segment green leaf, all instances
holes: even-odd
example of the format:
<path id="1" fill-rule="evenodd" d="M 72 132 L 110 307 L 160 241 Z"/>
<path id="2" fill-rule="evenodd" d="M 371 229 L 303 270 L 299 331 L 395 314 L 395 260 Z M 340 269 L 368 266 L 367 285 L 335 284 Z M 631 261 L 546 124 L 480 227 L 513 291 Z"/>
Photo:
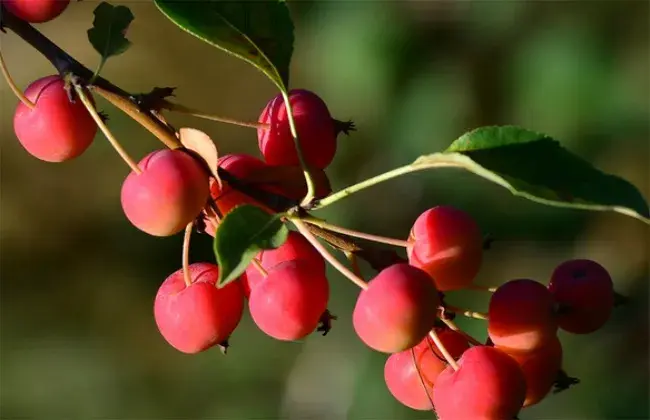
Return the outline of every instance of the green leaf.
<path id="1" fill-rule="evenodd" d="M 282 223 L 280 214 L 272 215 L 253 205 L 241 205 L 229 212 L 222 220 L 216 232 L 214 240 L 214 250 L 219 268 L 218 287 L 222 287 L 240 276 L 259 251 L 267 249 L 275 249 L 286 241 L 288 234 L 288 228 Z"/>
<path id="2" fill-rule="evenodd" d="M 253 65 L 271 79 L 282 91 L 286 91 L 288 85 L 289 71 L 294 39 L 292 19 L 285 1 L 279 0 L 240 1 L 206 0 L 202 1 L 192 0 L 155 0 L 155 4 L 164 15 L 183 30 L 208 43 Z"/>
<path id="3" fill-rule="evenodd" d="M 464 135 L 455 141 L 443 152 L 420 157 L 411 165 L 414 170 L 445 166 L 463 168 L 510 190 L 514 194 L 547 205 L 592 210 L 613 211 L 637 218 L 650 225 L 650 212 L 647 203 L 637 188 L 622 178 L 601 172 L 585 160 L 565 149 L 555 140 L 546 135 L 514 126 L 493 126 L 479 128 Z"/>
<path id="4" fill-rule="evenodd" d="M 126 37 L 125 34 L 134 17 L 129 8 L 125 6 L 113 6 L 107 2 L 102 2 L 94 9 L 94 16 L 93 27 L 87 31 L 88 39 L 95 49 L 101 56 L 103 61 L 112 56 L 118 55 L 124 52 L 130 47 L 131 43 Z"/>

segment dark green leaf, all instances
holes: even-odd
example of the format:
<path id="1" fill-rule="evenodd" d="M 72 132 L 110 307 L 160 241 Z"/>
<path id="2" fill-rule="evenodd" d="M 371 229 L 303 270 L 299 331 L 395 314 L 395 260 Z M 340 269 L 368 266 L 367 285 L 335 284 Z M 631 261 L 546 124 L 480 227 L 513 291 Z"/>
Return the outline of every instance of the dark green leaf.
<path id="1" fill-rule="evenodd" d="M 288 85 L 289 67 L 293 50 L 293 23 L 285 1 L 277 0 L 239 1 L 207 0 L 202 1 L 190 0 L 154 0 L 157 6 L 165 16 L 182 29 L 202 40 L 253 65 L 265 74 L 282 90 L 286 90 Z"/>
<path id="2" fill-rule="evenodd" d="M 270 215 L 258 207 L 251 205 L 241 205 L 229 212 L 223 219 L 216 232 L 214 240 L 214 250 L 219 267 L 219 274 L 218 287 L 222 287 L 239 277 L 260 250 L 277 248 L 286 241 L 288 234 L 288 229 L 282 222 L 279 215 Z"/>
<path id="3" fill-rule="evenodd" d="M 452 143 L 445 152 L 420 157 L 411 165 L 416 169 L 445 166 L 463 168 L 507 188 L 514 194 L 548 205 L 593 210 L 610 210 L 631 216 L 650 224 L 650 214 L 647 203 L 637 188 L 622 178 L 604 173 L 595 168 L 588 162 L 565 149 L 555 140 L 546 135 L 512 126 L 480 128 L 467 133 Z"/>
<path id="4" fill-rule="evenodd" d="M 102 2 L 94 9 L 94 16 L 93 27 L 87 31 L 88 38 L 91 43 L 97 52 L 101 55 L 103 60 L 113 56 L 118 55 L 124 52 L 130 47 L 131 43 L 125 36 L 126 32 L 134 17 L 129 8 L 125 6 L 113 6 L 107 2 Z"/>

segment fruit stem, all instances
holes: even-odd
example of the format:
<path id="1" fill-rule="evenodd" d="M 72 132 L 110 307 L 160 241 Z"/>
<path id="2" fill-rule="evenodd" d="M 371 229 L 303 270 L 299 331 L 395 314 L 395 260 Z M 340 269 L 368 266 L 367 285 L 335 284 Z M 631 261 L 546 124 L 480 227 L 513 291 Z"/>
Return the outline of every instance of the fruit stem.
<path id="1" fill-rule="evenodd" d="M 408 247 L 408 241 L 392 238 L 370 234 L 353 230 L 329 223 L 321 219 L 311 216 L 307 216 L 302 218 L 303 221 L 320 227 L 326 230 L 343 234 L 350 236 L 399 247 Z"/>
<path id="2" fill-rule="evenodd" d="M 73 82 L 74 87 L 79 97 L 100 129 L 102 131 L 113 147 L 122 158 L 131 168 L 138 175 L 142 173 L 142 172 L 135 162 L 128 154 L 112 134 L 88 98 L 81 85 Z"/>
<path id="3" fill-rule="evenodd" d="M 34 109 L 36 105 L 27 98 L 22 91 L 16 84 L 12 78 L 9 72 L 5 62 L 1 50 L 0 53 L 0 68 L 6 81 L 13 92 L 22 103 L 30 109 Z"/>
<path id="4" fill-rule="evenodd" d="M 155 117 L 148 113 L 141 110 L 134 103 L 123 96 L 96 85 L 92 85 L 88 88 L 97 93 L 113 105 L 118 108 L 145 128 L 155 136 L 170 149 L 182 148 L 181 141 L 162 125 L 157 123 Z"/>
<path id="5" fill-rule="evenodd" d="M 199 118 L 220 122 L 239 126 L 259 129 L 268 128 L 270 125 L 256 122 L 248 122 L 221 116 L 205 113 L 198 110 L 165 100 L 162 100 L 162 108 L 175 112 L 193 116 Z"/>
<path id="6" fill-rule="evenodd" d="M 449 365 L 455 370 L 457 371 L 459 368 L 458 364 L 447 350 L 434 329 L 429 332 L 429 335 L 440 352 L 446 360 Z"/>
<path id="7" fill-rule="evenodd" d="M 444 322 L 450 329 L 459 333 L 465 337 L 468 341 L 469 342 L 474 345 L 482 345 L 482 343 L 477 340 L 472 336 L 464 331 L 460 328 L 451 320 L 443 318 L 440 318 L 442 322 Z"/>
<path id="8" fill-rule="evenodd" d="M 312 209 L 315 210 L 321 209 L 362 190 L 399 176 L 420 170 L 435 168 L 457 168 L 462 166 L 458 164 L 450 162 L 439 162 L 435 163 L 428 163 L 425 165 L 419 165 L 411 164 L 400 167 L 368 179 L 343 189 L 319 201 Z"/>
<path id="9" fill-rule="evenodd" d="M 357 276 L 363 280 L 363 276 L 360 269 L 357 256 L 353 253 L 348 251 L 344 251 L 345 256 L 347 257 L 351 264 L 352 268 L 352 270 L 355 274 Z"/>
<path id="10" fill-rule="evenodd" d="M 314 201 L 315 195 L 315 184 L 304 159 L 294 119 L 289 97 L 286 91 L 282 88 L 281 92 L 285 103 L 290 131 L 293 138 L 299 162 L 303 172 L 307 186 L 307 192 L 300 204 L 302 206 L 310 205 Z"/>
<path id="11" fill-rule="evenodd" d="M 259 259 L 255 258 L 253 258 L 252 262 L 253 264 L 263 277 L 267 277 L 268 276 L 268 272 L 267 271 L 262 265 Z"/>
<path id="12" fill-rule="evenodd" d="M 183 242 L 182 255 L 182 260 L 183 276 L 186 287 L 191 287 L 192 282 L 189 270 L 189 259 L 190 241 L 194 223 L 193 221 L 188 223 L 185 229 Z"/>
<path id="13" fill-rule="evenodd" d="M 470 290 L 481 291 L 492 293 L 496 291 L 497 287 L 481 286 L 483 285 L 470 284 L 466 289 Z"/>
<path id="14" fill-rule="evenodd" d="M 430 395 L 425 383 L 424 378 L 419 367 L 415 356 L 415 352 L 413 348 L 411 348 L 410 351 L 413 364 L 416 370 L 423 390 L 427 396 L 428 399 L 431 405 L 432 409 L 434 409 L 434 404 L 431 396 Z"/>
<path id="15" fill-rule="evenodd" d="M 293 216 L 289 217 L 289 218 L 299 231 L 330 264 L 359 287 L 364 290 L 368 288 L 367 284 L 363 279 L 356 275 L 346 267 L 331 254 L 318 240 L 310 231 L 307 225 L 300 218 Z"/>
<path id="16" fill-rule="evenodd" d="M 445 305 L 445 306 L 440 308 L 444 311 L 448 311 L 465 316 L 471 318 L 484 320 L 488 320 L 488 315 L 484 313 L 476 312 L 453 306 L 449 305 Z"/>

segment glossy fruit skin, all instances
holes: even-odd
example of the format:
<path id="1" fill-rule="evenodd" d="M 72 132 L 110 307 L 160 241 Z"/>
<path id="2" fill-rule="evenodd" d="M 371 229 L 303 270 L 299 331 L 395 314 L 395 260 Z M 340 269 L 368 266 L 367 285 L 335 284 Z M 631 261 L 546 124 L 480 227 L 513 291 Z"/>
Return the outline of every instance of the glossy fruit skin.
<path id="1" fill-rule="evenodd" d="M 418 344 L 434 326 L 439 302 L 438 292 L 432 280 L 424 271 L 407 264 L 394 264 L 380 272 L 374 279 L 369 282 L 367 289 L 360 292 L 353 313 L 353 326 L 360 339 L 368 346 L 377 351 L 387 353 L 394 353 L 406 350 Z"/>
<path id="2" fill-rule="evenodd" d="M 97 126 L 80 99 L 76 98 L 74 103 L 70 102 L 66 92 L 64 88 L 65 84 L 62 78 L 57 75 L 52 75 L 37 80 L 28 86 L 24 94 L 36 107 L 31 109 L 21 102 L 17 105 L 13 122 L 15 133 L 20 143 L 30 154 L 39 159 L 48 162 L 63 162 L 79 156 L 90 146 L 97 132 Z"/>
<path id="3" fill-rule="evenodd" d="M 154 303 L 154 318 L 161 334 L 170 345 L 183 353 L 192 354 L 203 351 L 226 340 L 233 332 L 241 320 L 244 303 L 242 290 L 238 281 L 232 282 L 220 289 L 215 286 L 218 277 L 219 269 L 217 265 L 206 263 L 196 263 L 189 266 L 192 283 L 190 287 L 186 287 L 183 276 L 183 269 L 179 270 L 170 275 L 159 288 Z"/>
<path id="4" fill-rule="evenodd" d="M 541 283 L 528 279 L 516 279 L 503 284 L 494 292 L 490 300 L 488 312 L 488 334 L 494 344 L 499 347 L 508 348 L 514 351 L 529 351 L 542 346 L 547 342 L 555 337 L 557 330 L 557 319 L 555 314 L 553 297 Z"/>
<path id="5" fill-rule="evenodd" d="M 138 165 L 142 172 L 139 175 L 132 171 L 124 181 L 121 192 L 121 201 L 124 212 L 131 223 L 139 229 L 151 235 L 160 237 L 173 235 L 183 230 L 185 226 L 199 215 L 207 202 L 209 193 L 209 175 L 197 160 L 187 153 L 180 150 L 163 149 L 151 153 L 141 160 Z"/>
<path id="6" fill-rule="evenodd" d="M 433 397 L 436 414 L 440 420 L 474 419 L 489 420 L 509 420 L 514 418 L 522 407 L 526 392 L 526 384 L 523 372 L 515 360 L 503 352 L 493 347 L 483 346 L 475 346 L 466 351 L 458 362 L 459 370 L 455 371 L 451 366 L 446 368 L 437 378 L 433 391 Z"/>
<path id="7" fill-rule="evenodd" d="M 269 271 L 267 277 L 253 288 L 249 297 L 249 309 L 254 322 L 267 335 L 278 340 L 289 341 L 300 340 L 314 331 L 317 327 L 321 317 L 327 308 L 329 297 L 329 284 L 324 272 L 314 271 L 312 266 L 303 260 L 292 260 L 279 264 Z"/>
<path id="8" fill-rule="evenodd" d="M 567 261 L 559 265 L 554 271 L 548 286 L 556 301 L 567 309 L 559 314 L 559 327 L 566 331 L 577 334 L 585 334 L 593 332 L 601 328 L 607 321 L 611 315 L 615 299 L 612 280 L 607 270 L 602 265 L 590 260 L 581 259 Z"/>
<path id="9" fill-rule="evenodd" d="M 433 410 L 430 399 L 435 381 L 440 373 L 446 368 L 447 364 L 435 345 L 429 337 L 425 337 L 421 342 L 411 349 L 389 355 L 384 367 L 384 378 L 388 389 L 395 399 L 407 407 L 417 410 Z M 437 334 L 451 355 L 457 360 L 470 346 L 461 334 L 448 329 L 438 329 Z"/>
<path id="10" fill-rule="evenodd" d="M 325 273 L 326 267 L 325 260 L 315 248 L 299 233 L 295 231 L 290 231 L 286 241 L 277 249 L 261 251 L 256 257 L 267 272 L 283 262 L 298 260 L 304 260 L 315 271 Z M 249 298 L 251 289 L 264 280 L 264 276 L 252 262 L 246 269 L 246 278 L 242 281 L 242 285 L 245 296 Z"/>
<path id="11" fill-rule="evenodd" d="M 68 7 L 70 0 L 2 0 L 2 5 L 13 14 L 19 18 L 30 23 L 42 23 L 50 21 L 57 17 Z"/>
<path id="12" fill-rule="evenodd" d="M 562 360 L 563 352 L 561 343 L 558 337 L 555 337 L 543 346 L 530 352 L 514 352 L 506 351 L 520 366 L 524 374 L 526 381 L 526 398 L 523 406 L 526 407 L 534 405 L 540 402 L 550 391 L 557 378 L 562 365 Z"/>
<path id="13" fill-rule="evenodd" d="M 479 271 L 482 262 L 483 246 L 483 239 L 479 228 L 475 221 L 465 212 L 450 206 L 438 206 L 423 212 L 416 220 L 413 225 L 408 239 L 409 245 L 407 249 L 409 263 L 424 270 L 434 279 L 438 290 L 445 291 L 463 289 L 472 283 Z"/>
<path id="14" fill-rule="evenodd" d="M 224 216 L 234 208 L 240 205 L 248 204 L 257 206 L 272 214 L 273 211 L 251 197 L 231 187 L 226 181 L 222 180 L 222 187 L 220 187 L 217 181 L 213 178 L 210 179 L 210 195 L 215 201 L 219 212 Z M 218 166 L 226 170 L 231 174 L 246 183 L 247 178 L 256 171 L 264 168 L 266 165 L 263 161 L 247 154 L 229 154 L 221 157 L 218 161 Z M 214 237 L 215 229 L 211 224 L 207 222 L 205 232 Z M 264 188 L 257 185 L 260 189 Z"/>
<path id="15" fill-rule="evenodd" d="M 295 123 L 305 162 L 309 165 L 319 169 L 324 169 L 332 162 L 337 148 L 336 131 L 334 122 L 326 105 L 322 99 L 313 92 L 302 89 L 294 89 L 289 92 L 289 99 L 292 109 Z M 270 128 L 258 128 L 258 144 L 266 162 L 272 165 L 299 165 L 298 157 L 290 130 L 286 107 L 281 93 L 271 100 L 262 111 L 258 122 L 265 124 L 270 124 Z"/>

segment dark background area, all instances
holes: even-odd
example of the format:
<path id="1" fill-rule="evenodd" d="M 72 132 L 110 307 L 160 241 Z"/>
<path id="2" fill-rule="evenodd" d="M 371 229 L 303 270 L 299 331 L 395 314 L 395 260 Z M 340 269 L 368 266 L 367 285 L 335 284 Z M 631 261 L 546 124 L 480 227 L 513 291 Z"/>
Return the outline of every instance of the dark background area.
<path id="1" fill-rule="evenodd" d="M 389 394 L 383 380 L 384 355 L 369 350 L 356 338 L 349 319 L 358 290 L 344 278 L 331 270 L 331 310 L 340 317 L 329 336 L 310 335 L 303 343 L 281 343 L 262 335 L 246 313 L 226 358 L 214 349 L 192 357 L 173 350 L 159 335 L 152 316 L 153 297 L 164 278 L 180 267 L 181 237 L 153 238 L 135 229 L 122 214 L 119 191 L 128 170 L 101 135 L 83 156 L 67 164 L 48 164 L 32 158 L 21 148 L 12 131 L 12 117 L 17 101 L 4 81 L 1 86 L 1 271 L 0 409 L 2 418 L 129 419 L 152 418 L 233 419 L 274 418 L 427 419 L 433 415 L 401 407 Z M 442 150 L 464 132 L 485 124 L 515 124 L 547 133 L 601 169 L 628 179 L 650 198 L 650 108 L 649 3 L 645 1 L 406 1 L 290 2 L 297 29 L 291 86 L 317 91 L 338 120 L 354 119 L 359 131 L 340 139 L 338 156 L 327 171 L 335 190 L 406 163 L 421 155 Z M 427 208 L 444 203 L 470 212 L 496 240 L 477 282 L 493 286 L 521 276 L 546 282 L 556 264 L 575 257 L 597 259 L 611 272 L 617 290 L 631 298 L 628 305 L 617 310 L 606 327 L 587 337 L 561 333 L 566 370 L 583 383 L 522 412 L 521 419 L 577 419 L 648 418 L 648 326 L 649 227 L 622 215 L 553 208 L 531 203 L 473 175 L 453 170 L 440 170 L 406 176 L 365 191 L 318 213 L 332 222 L 383 235 L 405 238 L 415 217 Z M 177 102 L 217 114 L 253 121 L 276 90 L 257 70 L 179 30 L 149 2 L 114 2 L 130 6 L 136 17 L 128 34 L 133 48 L 107 63 L 103 75 L 128 91 L 143 92 L 155 86 L 177 86 Z M 73 2 L 60 18 L 38 28 L 91 68 L 100 60 L 86 39 L 97 1 Z M 0 34 L 4 57 L 20 87 L 53 72 L 51 65 L 12 33 Z M 172 114 L 172 124 L 203 129 L 216 141 L 221 153 L 246 152 L 259 156 L 255 131 Z M 109 126 L 136 159 L 161 146 L 150 134 L 100 99 L 100 108 L 110 114 Z M 488 298 L 479 291 L 452 294 L 449 301 L 485 311 Z M 208 237 L 193 237 L 192 261 L 212 261 L 211 243 Z M 486 336 L 483 320 L 458 321 L 481 340 Z"/>

